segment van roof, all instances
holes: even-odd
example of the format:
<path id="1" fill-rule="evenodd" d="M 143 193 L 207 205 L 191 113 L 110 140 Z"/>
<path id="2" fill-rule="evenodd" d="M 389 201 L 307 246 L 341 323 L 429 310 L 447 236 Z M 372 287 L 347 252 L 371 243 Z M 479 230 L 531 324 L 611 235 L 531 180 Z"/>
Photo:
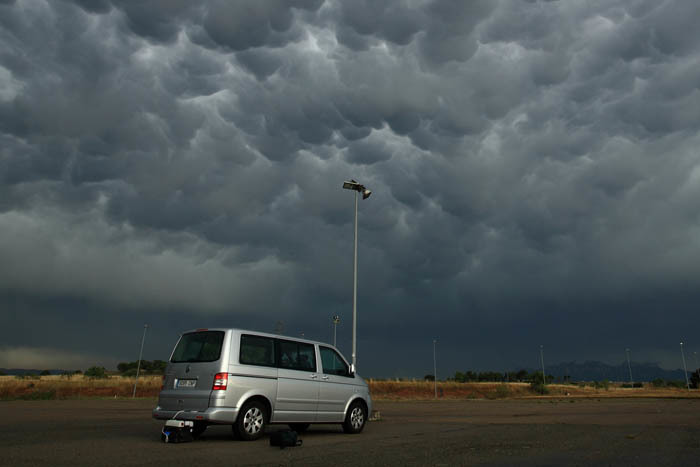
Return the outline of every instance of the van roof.
<path id="1" fill-rule="evenodd" d="M 316 341 L 292 336 L 281 335 L 250 330 L 237 328 L 197 328 L 184 331 L 181 334 L 191 333 L 205 331 L 228 331 L 244 333 L 248 333 L 261 336 L 283 339 L 322 345 L 335 348 L 332 344 L 320 341 Z"/>

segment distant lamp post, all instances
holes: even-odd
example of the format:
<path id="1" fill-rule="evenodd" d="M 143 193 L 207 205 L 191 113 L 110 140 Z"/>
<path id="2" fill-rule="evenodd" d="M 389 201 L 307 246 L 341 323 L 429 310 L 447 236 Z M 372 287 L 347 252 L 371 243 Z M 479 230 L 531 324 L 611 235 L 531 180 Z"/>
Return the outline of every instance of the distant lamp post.
<path id="1" fill-rule="evenodd" d="M 684 354 L 683 346 L 683 342 L 680 342 L 680 346 L 684 371 L 685 378 L 686 380 L 687 388 L 690 392 L 690 385 L 687 373 L 687 368 L 685 359 Z"/>
<path id="2" fill-rule="evenodd" d="M 334 315 L 332 318 L 334 332 L 333 333 L 333 346 L 336 347 L 337 325 L 338 325 L 340 321 L 340 317 L 338 315 Z"/>
<path id="3" fill-rule="evenodd" d="M 433 338 L 433 345 L 434 375 L 434 396 L 436 400 L 437 398 L 437 380 L 436 359 L 436 346 L 437 340 Z"/>
<path id="4" fill-rule="evenodd" d="M 361 192 L 363 200 L 369 198 L 371 191 L 356 181 L 351 179 L 350 181 L 345 181 L 342 188 L 355 191 L 355 205 L 354 228 L 354 263 L 353 286 L 353 314 L 352 337 L 352 363 L 353 371 L 356 371 L 356 342 L 357 320 L 357 274 L 358 270 L 357 265 L 358 235 L 358 196 Z"/>
<path id="5" fill-rule="evenodd" d="M 140 371 L 140 366 L 142 357 L 142 353 L 144 345 L 148 324 L 144 324 L 144 328 L 141 345 L 139 356 L 139 359 L 137 365 L 137 370 L 136 377 L 133 390 L 132 398 L 135 398 L 137 384 Z"/>
<path id="6" fill-rule="evenodd" d="M 546 385 L 546 380 L 544 363 L 543 356 L 543 345 L 540 345 L 540 352 L 541 362 L 543 377 L 543 385 Z"/>
<path id="7" fill-rule="evenodd" d="M 633 379 L 631 367 L 630 358 L 630 350 L 628 347 L 626 350 L 626 354 L 628 366 L 629 371 L 630 383 L 633 383 Z"/>

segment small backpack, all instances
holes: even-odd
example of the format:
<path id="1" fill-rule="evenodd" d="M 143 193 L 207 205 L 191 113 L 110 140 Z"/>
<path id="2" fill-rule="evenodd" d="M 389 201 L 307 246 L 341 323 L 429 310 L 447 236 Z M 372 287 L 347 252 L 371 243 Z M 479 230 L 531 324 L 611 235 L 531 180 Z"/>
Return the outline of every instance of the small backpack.
<path id="1" fill-rule="evenodd" d="M 279 446 L 281 450 L 287 447 L 293 447 L 302 445 L 302 440 L 298 439 L 298 433 L 292 430 L 282 430 L 271 433 L 270 438 L 270 446 Z"/>

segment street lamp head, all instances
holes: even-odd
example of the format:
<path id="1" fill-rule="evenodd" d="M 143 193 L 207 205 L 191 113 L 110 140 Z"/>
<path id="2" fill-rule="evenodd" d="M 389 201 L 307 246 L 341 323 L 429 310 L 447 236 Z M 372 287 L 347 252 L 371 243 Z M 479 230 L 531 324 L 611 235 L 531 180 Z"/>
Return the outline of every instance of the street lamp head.
<path id="1" fill-rule="evenodd" d="M 350 181 L 345 181 L 343 184 L 343 189 L 353 190 L 358 192 L 362 194 L 362 200 L 369 198 L 372 192 L 363 185 L 359 183 L 355 180 L 351 179 Z"/>
<path id="2" fill-rule="evenodd" d="M 344 181 L 343 186 L 344 189 L 354 190 L 356 191 L 360 191 L 360 186 L 361 186 L 358 182 L 353 179 L 349 180 L 351 181 Z"/>

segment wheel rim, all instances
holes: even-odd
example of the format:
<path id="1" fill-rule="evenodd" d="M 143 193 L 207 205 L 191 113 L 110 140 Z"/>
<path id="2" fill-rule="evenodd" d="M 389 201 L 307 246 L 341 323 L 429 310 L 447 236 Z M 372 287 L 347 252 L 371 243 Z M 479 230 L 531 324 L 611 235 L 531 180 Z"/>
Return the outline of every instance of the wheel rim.
<path id="1" fill-rule="evenodd" d="M 245 414 L 243 423 L 245 431 L 249 434 L 255 434 L 261 431 L 263 424 L 263 415 L 261 410 L 256 407 L 251 407 Z"/>
<path id="2" fill-rule="evenodd" d="M 352 410 L 351 415 L 351 424 L 354 429 L 359 429 L 363 424 L 364 420 L 364 416 L 363 412 L 360 407 L 356 407 Z"/>

